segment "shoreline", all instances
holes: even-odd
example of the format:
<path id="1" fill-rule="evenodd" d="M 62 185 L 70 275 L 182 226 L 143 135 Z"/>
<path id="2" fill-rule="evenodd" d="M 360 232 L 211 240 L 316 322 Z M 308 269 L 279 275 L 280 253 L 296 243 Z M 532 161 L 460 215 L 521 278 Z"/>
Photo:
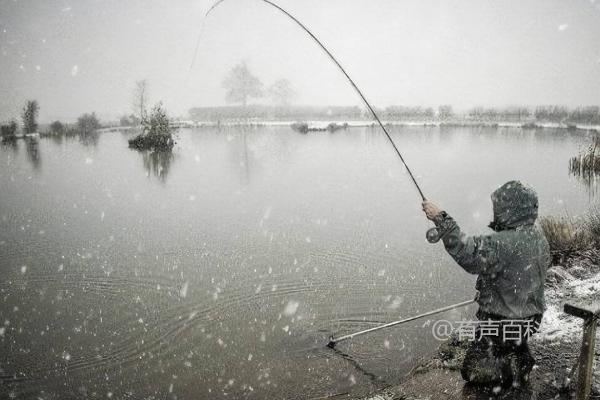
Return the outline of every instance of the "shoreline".
<path id="1" fill-rule="evenodd" d="M 501 121 L 497 122 L 487 121 L 458 120 L 446 121 L 404 121 L 382 120 L 382 123 L 386 126 L 407 127 L 437 127 L 441 128 L 466 127 L 499 128 L 520 128 L 524 130 L 551 129 L 561 129 L 575 131 L 595 131 L 600 133 L 600 125 L 573 124 L 549 122 L 545 122 L 523 121 L 519 122 Z M 234 120 L 221 122 L 205 121 L 176 120 L 171 122 L 171 126 L 175 128 L 232 127 L 289 127 L 299 121 L 253 120 Z M 326 129 L 329 124 L 337 124 L 348 128 L 371 127 L 378 127 L 377 122 L 370 120 L 351 120 L 332 119 L 328 120 L 310 120 L 304 121 L 311 129 L 320 130 Z M 98 130 L 98 132 L 103 132 L 133 130 L 136 127 L 126 126 L 108 126 Z"/>
<path id="2" fill-rule="evenodd" d="M 545 294 L 547 307 L 539 332 L 531 337 L 529 344 L 536 363 L 530 377 L 531 389 L 538 400 L 551 399 L 569 399 L 570 390 L 574 390 L 574 384 L 565 391 L 564 382 L 569 382 L 568 374 L 578 357 L 582 339 L 583 325 L 582 320 L 563 313 L 563 307 L 565 303 L 575 304 L 590 303 L 598 304 L 597 294 L 600 289 L 600 251 L 590 250 L 581 253 L 565 261 L 563 266 L 559 265 L 552 266 L 548 271 Z M 398 385 L 382 389 L 359 399 L 368 400 L 423 400 L 427 399 L 446 400 L 479 398 L 483 394 L 488 397 L 503 398 L 513 398 L 514 393 L 510 392 L 504 396 L 493 391 L 476 393 L 464 388 L 464 382 L 460 374 L 460 367 L 464 358 L 467 342 L 449 341 L 441 344 L 433 356 L 422 358 Z M 592 399 L 600 395 L 600 352 L 596 349 L 595 367 L 592 380 Z"/>
<path id="3" fill-rule="evenodd" d="M 537 129 L 549 129 L 582 130 L 586 131 L 593 130 L 600 132 L 600 125 L 571 124 L 547 122 L 533 122 L 529 121 L 517 122 L 504 121 L 500 122 L 472 121 L 466 120 L 444 121 L 405 121 L 381 120 L 385 126 L 430 127 L 484 127 L 493 128 L 497 127 L 508 128 L 518 128 L 534 130 Z M 258 127 L 263 126 L 289 126 L 298 121 L 235 121 L 221 122 L 199 121 L 178 121 L 173 124 L 179 127 L 193 128 L 196 127 L 225 127 L 248 126 Z M 322 129 L 326 128 L 330 124 L 347 125 L 348 128 L 355 127 L 378 127 L 377 122 L 370 120 L 344 120 L 333 119 L 329 120 L 309 120 L 305 121 L 311 128 Z"/>

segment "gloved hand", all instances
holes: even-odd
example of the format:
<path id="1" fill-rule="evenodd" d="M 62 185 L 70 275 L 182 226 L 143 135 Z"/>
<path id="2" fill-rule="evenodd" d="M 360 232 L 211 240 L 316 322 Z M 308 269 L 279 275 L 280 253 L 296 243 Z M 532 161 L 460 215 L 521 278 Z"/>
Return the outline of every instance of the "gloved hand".
<path id="1" fill-rule="evenodd" d="M 434 203 L 428 200 L 424 200 L 422 204 L 422 208 L 425 213 L 427 218 L 430 220 L 434 220 L 434 218 L 438 216 L 442 211 L 442 209 Z"/>

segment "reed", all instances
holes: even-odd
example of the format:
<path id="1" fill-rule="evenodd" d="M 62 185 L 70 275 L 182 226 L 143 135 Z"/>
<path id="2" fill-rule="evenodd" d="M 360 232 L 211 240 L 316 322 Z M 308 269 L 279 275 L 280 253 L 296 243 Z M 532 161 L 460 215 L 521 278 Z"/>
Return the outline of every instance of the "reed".
<path id="1" fill-rule="evenodd" d="M 584 177 L 600 175 L 600 136 L 596 136 L 590 146 L 584 152 L 577 156 L 572 158 L 569 163 L 569 169 L 574 175 Z"/>
<path id="2" fill-rule="evenodd" d="M 595 205 L 591 210 L 588 216 L 585 220 L 585 225 L 586 229 L 589 233 L 590 236 L 593 243 L 596 248 L 600 248 L 600 207 Z"/>

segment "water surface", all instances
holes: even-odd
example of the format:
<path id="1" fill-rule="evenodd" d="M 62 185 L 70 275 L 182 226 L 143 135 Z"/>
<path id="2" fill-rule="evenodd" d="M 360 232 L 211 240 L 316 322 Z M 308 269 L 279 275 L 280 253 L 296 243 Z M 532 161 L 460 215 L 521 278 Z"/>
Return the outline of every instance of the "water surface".
<path id="1" fill-rule="evenodd" d="M 341 335 L 474 297 L 474 279 L 454 264 L 440 246 L 426 243 L 424 233 L 429 226 L 420 209 L 420 198 L 382 133 L 374 128 L 353 128 L 342 132 L 300 135 L 285 127 L 181 130 L 173 155 L 137 152 L 127 148 L 127 134 L 111 132 L 89 141 L 40 139 L 0 147 L 0 320 L 0 366 L 1 392 L 23 398 L 154 398 L 159 399 L 276 398 L 321 398 L 348 393 L 357 396 L 400 380 L 419 357 L 431 353 L 437 345 L 431 334 L 431 321 L 424 320 L 360 338 L 340 345 L 337 353 L 324 347 L 332 333 Z M 490 192 L 509 179 L 520 179 L 533 185 L 540 195 L 541 214 L 580 214 L 593 202 L 589 188 L 568 175 L 568 159 L 590 143 L 588 134 L 551 130 L 524 131 L 516 128 L 447 128 L 395 127 L 391 133 L 428 197 L 439 202 L 469 233 L 484 232 L 491 217 Z M 453 320 L 469 316 L 472 309 L 439 316 Z"/>

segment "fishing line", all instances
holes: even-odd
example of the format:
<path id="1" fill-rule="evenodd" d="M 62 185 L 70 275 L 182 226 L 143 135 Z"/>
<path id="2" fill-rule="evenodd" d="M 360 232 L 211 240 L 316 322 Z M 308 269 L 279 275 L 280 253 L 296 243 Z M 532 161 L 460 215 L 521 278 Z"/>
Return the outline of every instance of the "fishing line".
<path id="1" fill-rule="evenodd" d="M 295 17 L 280 6 L 269 0 L 259 0 L 275 8 L 295 22 L 299 26 L 312 38 L 329 57 L 341 71 L 361 98 L 378 124 L 385 134 L 404 166 L 423 201 L 427 200 L 426 199 L 411 170 L 382 122 L 375 111 L 361 91 L 342 66 L 333 55 L 311 31 Z M 205 15 L 205 20 L 213 10 L 226 0 L 219 0 L 209 9 Z M 200 41 L 199 37 L 191 66 L 193 66 Z"/>
<path id="2" fill-rule="evenodd" d="M 205 27 L 206 16 L 208 15 L 209 10 L 205 16 L 201 23 L 200 32 L 199 32 L 195 47 L 194 54 L 191 62 L 190 64 L 189 71 L 190 73 L 193 68 L 195 64 L 195 63 L 203 34 Z"/>

